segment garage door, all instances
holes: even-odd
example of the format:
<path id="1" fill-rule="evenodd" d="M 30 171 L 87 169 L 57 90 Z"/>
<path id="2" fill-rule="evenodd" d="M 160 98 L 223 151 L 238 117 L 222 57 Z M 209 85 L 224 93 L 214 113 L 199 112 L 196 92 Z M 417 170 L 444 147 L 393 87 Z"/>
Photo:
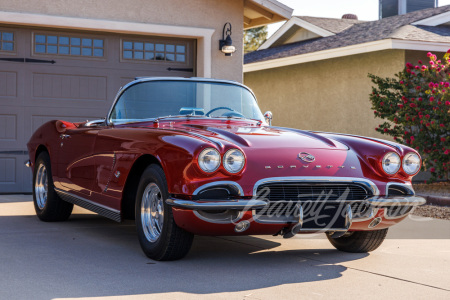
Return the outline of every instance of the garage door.
<path id="1" fill-rule="evenodd" d="M 0 27 L 0 193 L 31 192 L 31 171 L 23 166 L 27 158 L 26 144 L 34 131 L 41 125 L 50 120 L 59 119 L 74 121 L 90 120 L 105 117 L 110 106 L 119 88 L 136 77 L 151 76 L 175 76 L 190 77 L 195 75 L 195 40 L 166 38 L 151 36 L 134 36 L 115 34 L 104 34 L 76 31 L 52 31 L 36 28 Z"/>

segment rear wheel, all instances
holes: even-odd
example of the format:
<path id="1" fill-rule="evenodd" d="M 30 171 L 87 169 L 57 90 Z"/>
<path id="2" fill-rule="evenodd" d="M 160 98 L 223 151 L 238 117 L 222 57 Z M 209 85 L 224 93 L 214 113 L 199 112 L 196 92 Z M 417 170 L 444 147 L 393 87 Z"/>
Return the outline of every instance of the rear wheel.
<path id="1" fill-rule="evenodd" d="M 333 238 L 328 234 L 326 234 L 328 239 L 335 248 L 341 251 L 347 252 L 358 253 L 364 253 L 372 251 L 376 249 L 381 245 L 385 238 L 388 231 L 387 227 L 386 229 L 369 231 L 359 231 L 351 232 L 347 235 L 337 238 Z"/>
<path id="2" fill-rule="evenodd" d="M 36 160 L 33 175 L 33 196 L 35 211 L 40 220 L 48 222 L 57 221 L 65 221 L 70 217 L 73 208 L 73 204 L 64 201 L 55 193 L 52 175 L 50 158 L 47 152 L 41 152 Z"/>
<path id="3" fill-rule="evenodd" d="M 172 208 L 164 202 L 168 196 L 168 192 L 166 180 L 164 173 L 161 167 L 157 165 L 150 165 L 143 173 L 141 177 L 136 198 L 135 214 L 136 216 L 135 220 L 139 241 L 143 251 L 150 258 L 156 260 L 176 260 L 182 258 L 189 252 L 193 239 L 193 235 L 177 226 L 173 217 Z"/>

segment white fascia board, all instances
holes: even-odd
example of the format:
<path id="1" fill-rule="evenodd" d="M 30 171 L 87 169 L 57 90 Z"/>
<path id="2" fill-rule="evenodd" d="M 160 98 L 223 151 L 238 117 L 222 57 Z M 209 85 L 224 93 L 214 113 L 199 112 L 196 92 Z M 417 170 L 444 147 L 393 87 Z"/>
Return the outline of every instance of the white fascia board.
<path id="1" fill-rule="evenodd" d="M 424 19 L 423 19 L 410 24 L 412 25 L 416 25 L 431 26 L 437 26 L 446 23 L 450 21 L 450 11 L 448 12 L 447 12 L 440 14 Z"/>
<path id="2" fill-rule="evenodd" d="M 292 15 L 293 11 L 293 9 L 288 6 L 285 5 L 278 1 L 274 0 L 250 0 L 250 1 L 255 3 L 266 8 L 271 11 L 286 19 L 290 19 Z"/>
<path id="3" fill-rule="evenodd" d="M 450 43 L 402 40 L 394 39 L 387 39 L 344 47 L 314 52 L 288 57 L 253 63 L 245 64 L 243 69 L 244 73 L 280 67 L 304 63 L 328 59 L 353 55 L 377 51 L 393 49 L 424 51 L 446 52 L 450 47 Z"/>
<path id="4" fill-rule="evenodd" d="M 392 49 L 414 50 L 418 51 L 445 52 L 450 49 L 450 43 L 440 42 L 433 42 L 419 41 L 401 40 L 393 39 L 392 42 Z"/>
<path id="5" fill-rule="evenodd" d="M 282 25 L 277 31 L 262 44 L 259 48 L 261 50 L 269 48 L 272 44 L 276 42 L 283 34 L 293 26 L 293 24 L 295 17 L 293 17 Z"/>
<path id="6" fill-rule="evenodd" d="M 4 24 L 32 26 L 86 30 L 93 31 L 118 33 L 154 35 L 175 37 L 194 38 L 199 40 L 198 59 L 198 71 L 202 77 L 211 77 L 212 64 L 211 59 L 212 36 L 215 30 L 210 28 L 204 28 L 143 23 L 128 22 L 94 19 L 68 17 L 37 14 L 10 12 L 0 11 L 0 23 Z"/>
<path id="7" fill-rule="evenodd" d="M 259 49 L 263 50 L 269 48 L 273 44 L 287 32 L 291 27 L 296 25 L 323 37 L 331 36 L 336 34 L 331 32 L 312 24 L 301 19 L 296 17 L 292 17 L 291 19 L 284 24 L 268 39 L 261 45 Z"/>
<path id="8" fill-rule="evenodd" d="M 315 61 L 323 60 L 340 57 L 358 54 L 389 49 L 392 49 L 392 39 L 385 39 L 387 40 L 382 40 L 355 45 L 332 49 L 297 55 L 288 57 L 253 63 L 245 64 L 243 69 L 244 73 L 286 66 L 293 65 Z"/>

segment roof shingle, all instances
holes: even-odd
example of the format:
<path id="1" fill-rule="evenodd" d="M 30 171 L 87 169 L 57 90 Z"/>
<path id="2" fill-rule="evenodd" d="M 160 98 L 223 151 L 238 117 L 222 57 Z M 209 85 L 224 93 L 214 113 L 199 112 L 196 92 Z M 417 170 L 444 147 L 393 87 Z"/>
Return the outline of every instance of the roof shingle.
<path id="1" fill-rule="evenodd" d="M 247 64 L 292 56 L 353 45 L 391 38 L 418 41 L 443 42 L 450 42 L 450 27 L 446 26 L 415 26 L 410 24 L 430 17 L 450 11 L 450 5 L 440 7 L 421 10 L 402 15 L 394 16 L 375 21 L 363 22 L 357 22 L 342 31 L 338 32 L 336 35 L 288 44 L 274 47 L 249 53 L 244 56 L 244 63 Z M 305 17 L 300 17 L 306 21 Z M 323 23 L 325 18 L 321 18 Z"/>
<path id="2" fill-rule="evenodd" d="M 324 18 L 304 16 L 298 16 L 297 18 L 301 19 L 307 22 L 333 33 L 338 33 L 343 31 L 347 29 L 355 24 L 364 22 L 366 21 L 361 21 L 353 19 L 342 19 Z"/>

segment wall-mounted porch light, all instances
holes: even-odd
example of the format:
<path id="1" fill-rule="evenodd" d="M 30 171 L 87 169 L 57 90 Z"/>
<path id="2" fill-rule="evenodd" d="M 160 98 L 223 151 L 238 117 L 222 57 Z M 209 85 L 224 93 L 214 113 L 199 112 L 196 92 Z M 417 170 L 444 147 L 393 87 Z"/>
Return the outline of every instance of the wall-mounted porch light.
<path id="1" fill-rule="evenodd" d="M 225 56 L 232 56 L 232 55 L 236 50 L 235 46 L 232 45 L 232 38 L 231 40 L 232 29 L 231 24 L 228 22 L 224 24 L 223 31 L 223 35 L 222 40 L 219 40 L 219 50 L 225 54 Z"/>

